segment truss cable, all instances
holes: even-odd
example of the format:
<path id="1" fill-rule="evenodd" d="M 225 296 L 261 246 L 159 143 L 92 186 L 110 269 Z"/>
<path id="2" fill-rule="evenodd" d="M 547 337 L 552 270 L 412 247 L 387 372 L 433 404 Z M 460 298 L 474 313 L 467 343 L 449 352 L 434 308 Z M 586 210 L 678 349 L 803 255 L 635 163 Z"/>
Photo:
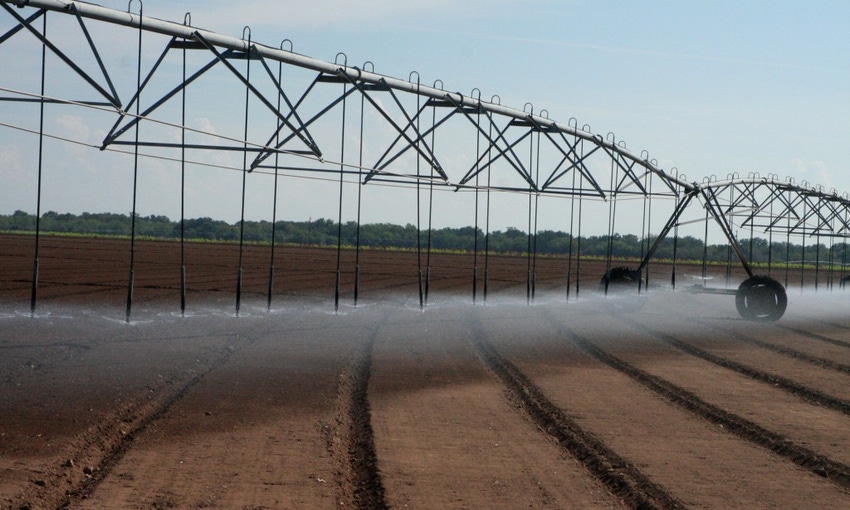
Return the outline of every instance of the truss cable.
<path id="1" fill-rule="evenodd" d="M 249 121 L 249 108 L 251 87 L 250 86 L 250 75 L 253 47 L 251 41 L 251 28 L 247 26 L 243 28 L 243 40 L 247 30 L 248 40 L 248 46 L 245 54 L 246 60 L 246 78 L 244 129 L 243 136 L 245 141 L 243 144 L 243 161 L 241 195 L 241 207 L 239 237 L 239 247 L 237 277 L 236 288 L 236 299 L 235 310 L 236 316 L 239 316 L 241 305 L 241 300 L 243 280 L 244 225 L 248 165 L 247 158 L 248 156 L 247 145 Z"/>
<path id="2" fill-rule="evenodd" d="M 137 206 L 138 176 L 139 148 L 139 122 L 134 127 L 135 136 L 134 151 L 133 189 L 132 196 L 131 229 L 130 252 L 130 264 L 125 315 L 125 321 L 129 324 L 131 315 L 134 286 L 136 224 Z M 139 92 L 136 97 L 136 114 L 138 117 L 140 113 L 141 91 L 141 70 L 142 48 L 143 26 L 142 20 L 143 12 L 143 2 L 139 0 L 140 7 L 139 14 L 138 46 L 137 61 L 137 81 L 136 85 Z M 132 4 L 134 0 L 131 0 L 127 10 Z"/>
<path id="3" fill-rule="evenodd" d="M 38 156 L 37 197 L 35 241 L 31 292 L 30 312 L 31 318 L 35 316 L 37 301 L 37 297 L 39 273 L 40 224 L 43 176 L 44 127 L 45 107 L 45 101 L 42 99 L 39 106 L 39 133 Z M 46 71 L 46 45 L 42 43 L 41 74 L 40 92 L 43 97 L 45 93 Z M 47 38 L 47 14 L 45 10 L 43 18 L 43 37 Z"/>
<path id="4" fill-rule="evenodd" d="M 347 112 L 347 94 L 348 81 L 343 81 L 341 132 L 340 161 L 339 172 L 338 207 L 337 243 L 336 266 L 334 296 L 334 309 L 336 314 L 339 310 L 341 267 L 342 237 L 342 212 L 343 204 L 344 176 L 345 144 L 346 110 Z M 337 58 L 342 54 L 344 61 L 343 65 L 347 67 L 347 56 L 343 53 L 338 53 Z"/>

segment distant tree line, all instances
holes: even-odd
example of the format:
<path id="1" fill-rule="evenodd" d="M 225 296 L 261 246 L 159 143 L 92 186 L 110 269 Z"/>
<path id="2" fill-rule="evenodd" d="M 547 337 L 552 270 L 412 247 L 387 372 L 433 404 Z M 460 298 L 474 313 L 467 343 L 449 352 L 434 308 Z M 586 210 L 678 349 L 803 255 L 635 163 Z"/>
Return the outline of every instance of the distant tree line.
<path id="1" fill-rule="evenodd" d="M 609 237 L 604 235 L 574 238 L 568 233 L 543 229 L 530 239 L 527 233 L 509 226 L 505 231 L 492 230 L 487 238 L 479 228 L 476 247 L 483 251 L 486 247 L 493 253 L 529 253 L 530 249 L 545 255 L 566 255 L 572 247 L 573 253 L 592 256 L 606 256 L 609 248 Z M 412 249 L 429 246 L 438 250 L 473 251 L 476 245 L 476 231 L 474 227 L 444 228 L 418 231 L 415 225 L 409 224 L 403 226 L 388 223 L 362 224 L 359 230 L 359 245 L 365 247 L 387 249 Z M 327 218 L 308 221 L 277 221 L 274 226 L 276 243 L 322 246 L 336 246 L 340 232 L 343 245 L 354 246 L 358 243 L 358 231 L 356 222 L 348 222 L 341 225 Z M 42 232 L 113 236 L 130 236 L 131 224 L 129 215 L 109 213 L 83 213 L 79 215 L 51 211 L 43 214 L 39 226 Z M 754 262 L 767 262 L 770 256 L 773 262 L 796 261 L 830 260 L 829 247 L 823 243 L 802 245 L 768 241 L 761 238 L 741 239 L 742 247 L 748 259 Z M 672 259 L 675 245 L 677 260 L 703 260 L 704 251 L 708 261 L 725 262 L 732 255 L 728 244 L 713 244 L 705 248 L 703 241 L 688 235 L 675 240 L 670 236 L 662 242 L 654 257 L 661 259 Z M 191 240 L 239 241 L 240 225 L 204 217 L 184 220 L 182 227 L 184 238 Z M 163 215 L 136 216 L 135 227 L 137 236 L 156 239 L 180 239 L 182 224 Z M 610 240 L 613 256 L 637 259 L 647 248 L 648 242 L 633 235 L 615 234 Z M 0 215 L 0 232 L 33 232 L 36 228 L 36 216 L 16 210 L 12 215 Z M 272 224 L 268 221 L 245 221 L 242 227 L 245 242 L 270 243 L 272 239 Z M 842 243 L 835 243 L 830 259 L 837 263 L 850 261 L 850 255 Z"/>

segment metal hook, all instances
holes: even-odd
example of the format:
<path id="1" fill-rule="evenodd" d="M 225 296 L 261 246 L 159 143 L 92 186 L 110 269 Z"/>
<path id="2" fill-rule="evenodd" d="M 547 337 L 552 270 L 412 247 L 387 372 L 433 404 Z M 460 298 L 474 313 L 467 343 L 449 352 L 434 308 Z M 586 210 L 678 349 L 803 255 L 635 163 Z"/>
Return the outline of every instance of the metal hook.
<path id="1" fill-rule="evenodd" d="M 292 52 L 294 51 L 294 46 L 293 41 L 287 38 L 283 40 L 282 40 L 279 46 L 281 50 Z M 289 44 L 289 50 L 284 50 L 283 45 L 288 42 Z"/>
<path id="2" fill-rule="evenodd" d="M 371 61 L 365 61 L 363 65 L 363 70 L 367 72 L 371 72 L 374 73 L 374 63 Z M 369 67 L 369 69 L 366 68 Z"/>
<path id="3" fill-rule="evenodd" d="M 130 13 L 132 12 L 131 8 L 134 1 L 138 1 L 140 5 L 139 12 L 139 16 L 142 16 L 143 7 L 143 3 L 142 0 L 129 0 L 127 12 Z"/>
<path id="4" fill-rule="evenodd" d="M 592 131 L 592 129 L 590 125 L 586 123 L 582 126 L 581 130 L 586 132 L 591 133 Z"/>
<path id="5" fill-rule="evenodd" d="M 532 103 L 528 102 L 527 101 L 523 107 L 523 111 L 524 113 L 528 113 L 529 115 L 533 115 L 534 108 Z M 530 106 L 530 111 L 529 109 Z"/>
<path id="6" fill-rule="evenodd" d="M 414 83 L 413 79 L 414 73 L 416 76 L 416 80 L 415 82 L 418 86 L 420 83 L 420 79 L 421 79 L 420 75 L 418 71 L 411 71 L 409 74 L 408 81 L 412 83 Z"/>
<path id="7" fill-rule="evenodd" d="M 185 26 L 191 26 L 191 14 L 190 12 L 186 12 L 184 16 L 184 22 L 183 22 Z"/>
<path id="8" fill-rule="evenodd" d="M 609 131 L 606 136 L 606 139 L 611 142 L 614 143 L 616 142 L 616 136 L 614 132 Z"/>
<path id="9" fill-rule="evenodd" d="M 481 90 L 476 87 L 472 89 L 470 93 L 470 97 L 476 97 L 476 98 L 480 104 L 481 98 Z M 477 91 L 477 96 L 476 94 Z"/>
<path id="10" fill-rule="evenodd" d="M 244 40 L 246 40 L 250 43 L 251 39 L 251 30 L 250 26 L 245 26 L 243 27 L 242 38 Z M 246 36 L 246 30 L 248 35 L 247 39 L 246 39 L 245 34 Z"/>
<path id="11" fill-rule="evenodd" d="M 539 116 L 548 120 L 549 119 L 548 115 L 549 113 L 547 109 L 542 109 L 538 114 Z"/>
<path id="12" fill-rule="evenodd" d="M 644 149 L 644 150 L 641 151 L 641 157 L 644 161 L 648 161 L 649 155 L 648 151 Z"/>
<path id="13" fill-rule="evenodd" d="M 340 52 L 336 54 L 334 61 L 335 65 L 339 65 L 339 57 L 343 55 L 343 62 L 342 66 L 347 67 L 347 56 L 344 52 Z"/>
<path id="14" fill-rule="evenodd" d="M 567 122 L 567 125 L 576 129 L 578 128 L 578 122 L 576 118 L 574 117 L 570 117 Z"/>
<path id="15" fill-rule="evenodd" d="M 434 89 L 435 88 L 439 88 L 440 90 L 444 90 L 444 84 L 442 80 L 440 79 L 436 79 L 433 84 Z M 439 87 L 438 85 L 439 82 Z"/>
<path id="16" fill-rule="evenodd" d="M 492 104 L 496 104 L 501 105 L 501 99 L 499 95 L 495 94 L 491 96 L 491 100 L 490 101 Z"/>

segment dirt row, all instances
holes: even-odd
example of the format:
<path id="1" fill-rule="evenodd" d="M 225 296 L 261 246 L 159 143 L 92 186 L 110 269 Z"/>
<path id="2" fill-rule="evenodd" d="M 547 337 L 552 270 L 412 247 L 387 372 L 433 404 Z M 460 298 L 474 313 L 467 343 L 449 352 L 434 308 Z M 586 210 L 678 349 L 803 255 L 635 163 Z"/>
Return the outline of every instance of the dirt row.
<path id="1" fill-rule="evenodd" d="M 112 299 L 122 295 L 121 283 L 63 297 L 58 287 L 85 289 L 87 285 L 71 282 L 71 273 L 45 281 L 45 302 L 33 318 L 27 313 L 25 279 L 0 275 L 0 498 L 4 508 L 590 508 L 842 507 L 850 504 L 847 391 L 850 346 L 841 295 L 791 296 L 788 316 L 775 325 L 739 321 L 730 298 L 659 290 L 644 297 L 640 310 L 597 295 L 566 303 L 555 283 L 530 306 L 525 299 L 524 266 L 505 271 L 520 275 L 484 304 L 449 289 L 467 286 L 468 259 L 457 258 L 457 276 L 438 279 L 428 307 L 420 308 L 415 279 L 391 278 L 391 264 L 355 307 L 347 300 L 335 313 L 331 296 L 313 287 L 334 276 L 335 253 L 308 250 L 300 255 L 303 288 L 283 290 L 269 310 L 262 290 L 249 293 L 238 316 L 232 311 L 233 290 L 215 287 L 230 279 L 209 277 L 211 288 L 194 290 L 192 306 L 185 315 L 174 309 L 172 284 L 143 286 L 141 303 L 128 323 Z M 94 241 L 85 249 L 69 246 L 70 260 L 99 259 L 85 250 L 112 250 Z M 394 267 L 405 268 L 410 254 L 399 254 Z"/>

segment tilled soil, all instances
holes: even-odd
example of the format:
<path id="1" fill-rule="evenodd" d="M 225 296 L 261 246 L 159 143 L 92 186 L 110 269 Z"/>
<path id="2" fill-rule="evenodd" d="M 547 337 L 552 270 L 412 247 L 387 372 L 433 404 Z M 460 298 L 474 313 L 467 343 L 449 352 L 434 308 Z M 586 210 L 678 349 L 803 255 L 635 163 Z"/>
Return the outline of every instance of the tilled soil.
<path id="1" fill-rule="evenodd" d="M 427 306 L 420 303 L 418 258 L 414 252 L 361 252 L 359 299 L 353 302 L 355 252 L 342 251 L 339 302 L 335 302 L 337 250 L 278 247 L 273 301 L 268 304 L 269 247 L 246 246 L 239 313 L 234 309 L 238 251 L 232 244 L 187 244 L 187 307 L 180 311 L 180 245 L 175 243 L 138 242 L 132 314 L 127 321 L 128 245 L 126 241 L 42 237 L 37 309 L 29 313 L 33 257 L 31 236 L 1 236 L 0 253 L 0 508 L 111 508 L 850 508 L 850 339 L 850 297 L 821 283 L 819 293 L 789 289 L 789 309 L 777 324 L 740 321 L 732 298 L 670 289 L 670 267 L 655 265 L 648 294 L 638 298 L 607 297 L 595 293 L 604 265 L 582 262 L 581 296 L 566 301 L 566 260 L 538 259 L 534 300 L 528 299 L 528 260 L 522 257 L 491 257 L 488 300 L 471 296 L 472 256 L 432 254 Z M 679 266 L 679 282 L 700 270 Z"/>

